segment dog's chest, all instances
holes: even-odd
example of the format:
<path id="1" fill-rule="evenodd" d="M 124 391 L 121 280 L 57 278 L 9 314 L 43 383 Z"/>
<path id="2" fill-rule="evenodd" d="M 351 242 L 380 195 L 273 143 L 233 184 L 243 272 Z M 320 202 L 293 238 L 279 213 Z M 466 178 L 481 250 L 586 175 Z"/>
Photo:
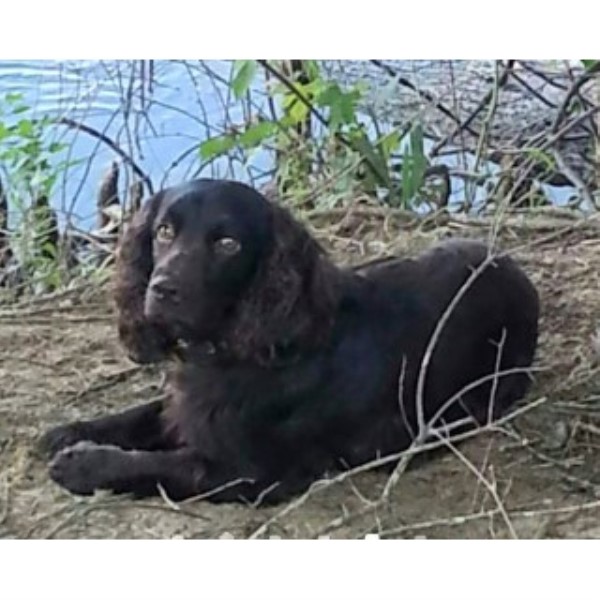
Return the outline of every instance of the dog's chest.
<path id="1" fill-rule="evenodd" d="M 171 375 L 169 383 L 170 389 L 167 418 L 176 430 L 179 438 L 184 444 L 194 446 L 201 445 L 204 451 L 222 453 L 225 446 L 232 446 L 243 441 L 259 420 L 271 420 L 273 413 L 284 418 L 303 406 L 307 399 L 313 398 L 317 390 L 321 389 L 327 379 L 327 368 L 322 361 L 308 361 L 284 368 L 272 369 L 249 366 L 216 367 L 193 364 L 179 366 Z"/>

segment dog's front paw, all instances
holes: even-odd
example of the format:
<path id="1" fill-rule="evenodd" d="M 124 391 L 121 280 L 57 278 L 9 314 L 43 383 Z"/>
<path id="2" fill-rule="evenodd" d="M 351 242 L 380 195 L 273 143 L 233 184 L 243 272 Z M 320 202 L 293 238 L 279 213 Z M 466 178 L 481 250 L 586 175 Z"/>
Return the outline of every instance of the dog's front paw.
<path id="1" fill-rule="evenodd" d="M 92 495 L 96 489 L 110 489 L 110 483 L 118 469 L 119 458 L 122 451 L 115 446 L 98 445 L 92 442 L 81 441 L 58 452 L 50 463 L 49 468 L 50 477 L 57 483 L 72 493 L 82 495 Z"/>
<path id="2" fill-rule="evenodd" d="M 49 430 L 39 440 L 37 447 L 38 452 L 43 456 L 48 458 L 52 458 L 60 451 L 81 441 L 89 440 L 89 433 L 84 422 L 73 422 L 65 425 L 62 425 Z"/>

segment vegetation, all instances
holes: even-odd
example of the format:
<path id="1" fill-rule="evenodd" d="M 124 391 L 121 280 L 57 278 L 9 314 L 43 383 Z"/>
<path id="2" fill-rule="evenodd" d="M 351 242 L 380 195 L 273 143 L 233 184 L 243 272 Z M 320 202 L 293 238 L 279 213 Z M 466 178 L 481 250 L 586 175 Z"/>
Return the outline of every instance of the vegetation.
<path id="1" fill-rule="evenodd" d="M 409 209 L 418 203 L 417 194 L 422 185 L 427 166 L 423 145 L 423 130 L 418 122 L 402 131 L 395 129 L 385 132 L 374 115 L 361 115 L 358 109 L 365 104 L 366 84 L 356 84 L 344 90 L 337 82 L 326 80 L 316 61 L 289 61 L 291 65 L 265 61 L 237 61 L 231 86 L 235 96 L 240 101 L 263 74 L 257 69 L 262 66 L 268 77 L 266 83 L 268 98 L 272 110 L 270 119 L 261 114 L 237 126 L 233 131 L 206 140 L 199 148 L 202 159 L 209 159 L 228 153 L 235 145 L 251 151 L 267 146 L 273 149 L 276 156 L 276 180 L 280 191 L 300 204 L 312 197 L 315 184 L 322 180 L 331 180 L 333 193 L 347 198 L 349 192 L 378 196 L 391 205 Z M 404 141 L 401 171 L 397 158 Z"/>
<path id="2" fill-rule="evenodd" d="M 18 279 L 34 285 L 34 289 L 53 289 L 60 286 L 65 276 L 60 251 L 58 223 L 55 212 L 50 208 L 50 199 L 54 196 L 60 175 L 72 164 L 58 158 L 66 148 L 66 144 L 52 140 L 52 121 L 49 117 L 33 118 L 31 108 L 25 103 L 22 94 L 8 93 L 0 102 L 0 163 L 3 167 L 5 183 L 2 190 L 2 221 L 3 236 L 0 243 L 4 242 L 3 267 L 9 269 L 18 265 L 19 270 Z M 8 222 L 11 215 L 12 223 Z"/>
<path id="3" fill-rule="evenodd" d="M 192 134 L 191 147 L 173 158 L 164 173 L 143 171 L 148 141 L 160 131 L 149 119 L 158 79 L 151 60 L 117 64 L 115 69 L 126 69 L 131 84 L 122 90 L 122 106 L 118 107 L 120 124 L 114 137 L 94 127 L 82 117 L 39 115 L 20 94 L 10 93 L 0 99 L 0 241 L 0 291 L 52 291 L 73 283 L 79 277 L 97 273 L 98 259 L 86 264 L 82 256 L 111 254 L 122 213 L 111 208 L 126 191 L 117 187 L 118 171 L 110 186 L 115 198 L 98 200 L 102 231 L 78 230 L 69 211 L 58 212 L 56 198 L 65 192 L 67 178 L 86 177 L 92 157 L 74 156 L 74 135 L 92 136 L 98 149 L 105 148 L 120 160 L 126 186 L 137 188 L 130 205 L 138 204 L 142 186 L 148 194 L 165 184 L 184 160 L 189 168 L 176 178 L 204 175 L 226 162 L 226 176 L 244 176 L 256 185 L 253 172 L 256 157 L 266 157 L 269 166 L 259 179 L 275 187 L 279 197 L 299 211 L 326 210 L 345 206 L 359 199 L 416 214 L 434 211 L 505 213 L 508 208 L 549 204 L 542 184 L 567 181 L 575 191 L 573 206 L 598 207 L 598 173 L 579 173 L 568 159 L 570 136 L 597 131 L 597 106 L 589 92 L 600 71 L 600 60 L 581 60 L 582 70 L 570 74 L 570 85 L 560 87 L 560 96 L 544 102 L 556 107 L 553 122 L 544 129 L 509 143 L 494 136 L 494 123 L 506 81 L 521 82 L 513 61 L 497 62 L 495 76 L 488 91 L 466 116 L 444 98 L 440 100 L 407 80 L 386 63 L 370 61 L 389 82 L 377 93 L 394 95 L 401 89 L 409 90 L 427 109 L 445 118 L 445 130 L 438 130 L 422 118 L 426 109 L 396 125 L 373 108 L 373 88 L 363 82 L 345 83 L 327 73 L 322 63 L 314 61 L 245 60 L 232 62 L 229 74 L 215 71 L 209 63 L 183 63 L 200 97 L 212 85 L 221 103 L 221 116 L 208 118 L 200 101 L 194 113 L 185 105 L 161 106 L 185 115 L 190 126 L 202 125 L 205 131 Z M 114 80 L 123 81 L 125 74 L 119 70 Z M 83 172 L 73 169 L 85 164 Z"/>

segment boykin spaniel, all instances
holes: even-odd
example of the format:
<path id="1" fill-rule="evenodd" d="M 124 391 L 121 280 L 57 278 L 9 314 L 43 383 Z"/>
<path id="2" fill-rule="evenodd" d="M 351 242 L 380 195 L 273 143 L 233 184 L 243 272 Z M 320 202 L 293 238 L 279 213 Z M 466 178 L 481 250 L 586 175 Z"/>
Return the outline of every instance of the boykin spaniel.
<path id="1" fill-rule="evenodd" d="M 175 501 L 198 495 L 217 501 L 277 502 L 290 497 L 332 471 L 349 468 L 403 450 L 415 441 L 431 439 L 431 428 L 448 433 L 453 424 L 468 428 L 498 417 L 527 392 L 538 335 L 538 295 L 531 282 L 508 255 L 490 256 L 484 243 L 464 240 L 445 241 L 417 258 L 387 258 L 355 268 L 337 268 L 308 231 L 285 210 L 250 187 L 236 182 L 202 179 L 161 191 L 144 204 L 122 237 L 118 255 L 115 289 L 120 339 L 134 362 L 151 363 L 169 359 L 169 396 L 167 402 L 156 401 L 95 420 L 74 422 L 51 430 L 43 437 L 53 479 L 75 494 L 89 494 L 100 488 L 140 496 L 156 494 L 159 486 Z"/>

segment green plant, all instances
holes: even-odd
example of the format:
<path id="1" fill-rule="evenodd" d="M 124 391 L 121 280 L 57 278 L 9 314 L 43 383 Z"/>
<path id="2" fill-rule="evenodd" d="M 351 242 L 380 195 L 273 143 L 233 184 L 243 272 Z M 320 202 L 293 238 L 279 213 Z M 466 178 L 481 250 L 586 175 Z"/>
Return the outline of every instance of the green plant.
<path id="1" fill-rule="evenodd" d="M 276 158 L 276 180 L 281 191 L 301 201 L 309 195 L 314 183 L 320 179 L 343 185 L 343 193 L 356 191 L 381 196 L 391 205 L 411 208 L 418 202 L 427 167 L 427 161 L 424 153 L 422 129 L 418 124 L 403 134 L 397 130 L 382 132 L 375 118 L 367 119 L 360 112 L 367 90 L 361 83 L 345 89 L 337 83 L 325 79 L 316 61 L 292 61 L 297 69 L 291 70 L 286 62 L 266 61 L 236 61 L 230 86 L 236 99 L 240 100 L 248 93 L 261 71 L 266 74 L 266 92 L 270 103 L 275 109 L 269 117 L 262 113 L 218 136 L 213 137 L 200 144 L 200 155 L 203 160 L 210 160 L 226 154 L 236 147 L 251 152 L 258 148 L 267 148 L 274 151 Z M 404 143 L 399 167 L 394 159 Z"/>
<path id="2" fill-rule="evenodd" d="M 600 62 L 599 60 L 580 60 L 583 65 L 586 71 L 592 71 L 598 68 L 598 66 Z"/>
<path id="3" fill-rule="evenodd" d="M 3 167 L 5 179 L 5 195 L 12 224 L 9 235 L 9 244 L 26 278 L 33 278 L 45 288 L 54 288 L 58 286 L 61 278 L 58 266 L 58 228 L 56 217 L 49 204 L 59 176 L 68 164 L 55 159 L 65 149 L 65 145 L 51 139 L 49 134 L 54 123 L 50 117 L 34 118 L 32 109 L 25 103 L 22 94 L 8 93 L 0 101 L 0 163 Z"/>

